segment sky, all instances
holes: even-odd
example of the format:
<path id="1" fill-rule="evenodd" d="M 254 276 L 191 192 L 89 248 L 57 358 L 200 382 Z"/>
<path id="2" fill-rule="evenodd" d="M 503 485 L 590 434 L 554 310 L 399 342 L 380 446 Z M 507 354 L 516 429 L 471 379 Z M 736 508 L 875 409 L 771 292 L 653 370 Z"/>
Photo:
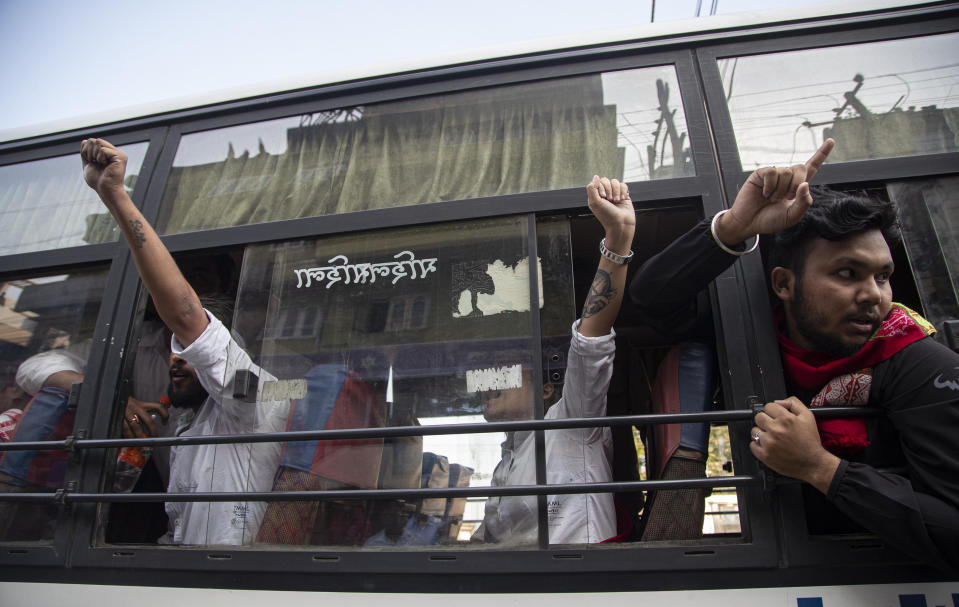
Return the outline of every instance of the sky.
<path id="1" fill-rule="evenodd" d="M 482 48 L 610 29 L 633 28 L 639 38 L 651 19 L 651 0 L 551 0 L 545 3 L 520 0 L 486 0 L 479 2 L 447 0 L 339 2 L 296 0 L 166 0 L 162 2 L 122 2 L 59 0 L 0 0 L 0 132 L 98 113 L 107 122 L 115 109 L 261 83 L 306 78 L 339 73 L 341 80 L 360 69 Z M 702 16 L 708 16 L 715 1 L 718 15 L 757 10 L 823 4 L 820 0 L 658 0 L 654 20 L 661 23 L 696 17 L 697 3 Z"/>

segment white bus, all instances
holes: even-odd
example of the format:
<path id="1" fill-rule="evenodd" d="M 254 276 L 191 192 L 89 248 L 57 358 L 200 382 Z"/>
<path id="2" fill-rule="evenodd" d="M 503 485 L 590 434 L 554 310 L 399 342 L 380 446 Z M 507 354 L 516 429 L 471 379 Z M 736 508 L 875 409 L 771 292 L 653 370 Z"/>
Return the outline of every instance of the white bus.
<path id="1" fill-rule="evenodd" d="M 168 604 L 174 601 L 311 603 L 482 604 L 498 600 L 538 604 L 698 604 L 959 606 L 959 577 L 909 557 L 870 532 L 830 529 L 815 523 L 800 484 L 763 471 L 747 448 L 753 406 L 786 394 L 762 259 L 746 256 L 718 278 L 703 297 L 708 344 L 715 356 L 714 385 L 704 409 L 672 411 L 655 397 L 660 361 L 677 342 L 626 304 L 617 322 L 617 354 L 607 417 L 570 423 L 614 428 L 614 483 L 546 485 L 543 433 L 560 422 L 542 420 L 550 401 L 534 393 L 524 421 L 484 422 L 481 396 L 469 386 L 478 371 L 517 365 L 561 390 L 569 332 L 593 276 L 601 227 L 585 210 L 583 187 L 595 173 L 624 177 L 638 211 L 635 268 L 700 220 L 728 207 L 747 173 L 760 165 L 801 163 L 829 136 L 838 144 L 815 182 L 894 200 L 901 209 L 904 246 L 896 252 L 895 297 L 933 322 L 943 343 L 959 348 L 959 197 L 959 5 L 937 2 L 754 24 L 730 17 L 711 29 L 548 49 L 363 77 L 224 101 L 150 110 L 112 122 L 77 124 L 54 132 L 6 133 L 0 150 L 0 412 L 51 408 L 25 432 L 23 419 L 0 448 L 0 596 L 5 604 Z M 226 379 L 236 399 L 290 398 L 297 404 L 284 433 L 252 437 L 283 444 L 283 466 L 274 491 L 252 497 L 266 504 L 270 528 L 242 546 L 182 546 L 157 543 L 168 526 L 163 501 L 235 502 L 238 495 L 167 491 L 169 445 L 189 443 L 161 425 L 160 438 L 124 439 L 121 430 L 127 397 L 141 397 L 165 354 L 165 338 L 113 220 L 85 184 L 79 169 L 79 140 L 91 136 L 106 138 L 129 154 L 127 187 L 197 290 L 233 302 L 232 331 L 276 382 L 245 376 Z M 560 545 L 549 543 L 548 494 L 615 492 L 622 534 L 616 542 Z M 513 494 L 536 495 L 537 538 L 485 544 L 474 540 L 488 498 Z M 22 364 L 48 352 L 73 358 L 83 377 L 69 395 L 42 405 L 17 380 Z M 520 487 L 490 486 L 503 441 L 516 431 L 536 433 L 537 484 Z M 679 423 L 708 425 L 708 457 L 693 471 L 666 471 Z M 116 489 L 117 453 L 125 446 L 151 447 L 152 455 L 132 492 Z M 251 436 L 194 438 L 244 446 Z"/>

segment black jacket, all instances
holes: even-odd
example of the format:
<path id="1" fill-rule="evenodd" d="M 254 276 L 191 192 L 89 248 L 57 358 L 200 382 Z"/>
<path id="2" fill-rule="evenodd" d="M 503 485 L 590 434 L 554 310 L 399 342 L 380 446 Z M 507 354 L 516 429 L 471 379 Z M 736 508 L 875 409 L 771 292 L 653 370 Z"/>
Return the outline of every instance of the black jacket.
<path id="1" fill-rule="evenodd" d="M 886 417 L 867 423 L 871 444 L 862 454 L 842 461 L 828 491 L 824 509 L 814 504 L 823 500 L 819 493 L 806 486 L 810 532 L 856 531 L 849 527 L 850 520 L 874 533 L 893 546 L 938 568 L 959 570 L 959 355 L 928 336 L 910 345 L 874 368 L 869 405 L 886 411 Z M 645 263 L 637 272 L 628 288 L 634 304 L 651 326 L 670 327 L 671 337 L 676 339 L 711 331 L 711 324 L 703 324 L 703 306 L 709 304 L 701 295 L 709 283 L 738 259 L 719 248 L 711 236 L 708 219 L 702 222 Z M 877 468 L 905 467 L 903 475 L 882 472 Z M 796 396 L 808 405 L 811 395 L 796 392 Z M 829 511 L 845 514 L 843 522 L 833 519 Z"/>

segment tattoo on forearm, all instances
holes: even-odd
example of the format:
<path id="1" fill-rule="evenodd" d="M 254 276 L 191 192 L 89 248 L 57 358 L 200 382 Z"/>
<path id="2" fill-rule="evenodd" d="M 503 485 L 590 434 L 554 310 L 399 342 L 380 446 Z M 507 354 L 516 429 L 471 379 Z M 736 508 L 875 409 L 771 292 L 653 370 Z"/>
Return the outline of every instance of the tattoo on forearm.
<path id="1" fill-rule="evenodd" d="M 588 318 L 597 314 L 607 307 L 612 299 L 616 296 L 617 292 L 611 285 L 611 279 L 609 273 L 598 268 L 585 302 L 582 315 L 583 318 Z"/>
<path id="2" fill-rule="evenodd" d="M 143 223 L 139 220 L 135 219 L 129 221 L 133 234 L 134 244 L 136 248 L 142 248 L 145 242 L 146 238 L 145 234 L 143 232 Z"/>

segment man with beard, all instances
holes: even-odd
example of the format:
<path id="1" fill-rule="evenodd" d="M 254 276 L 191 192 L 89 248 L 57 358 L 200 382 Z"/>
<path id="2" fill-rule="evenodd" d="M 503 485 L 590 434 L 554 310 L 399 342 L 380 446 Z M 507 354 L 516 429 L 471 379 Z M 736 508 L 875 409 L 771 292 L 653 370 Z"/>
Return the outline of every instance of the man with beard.
<path id="1" fill-rule="evenodd" d="M 161 319 L 172 333 L 170 363 L 170 396 L 174 406 L 188 407 L 193 412 L 178 416 L 177 436 L 261 433 L 284 430 L 289 406 L 289 401 L 245 402 L 233 398 L 235 373 L 246 370 L 259 377 L 259 384 L 276 379 L 255 366 L 218 317 L 206 310 L 161 241 L 123 189 L 127 156 L 103 139 L 86 139 L 80 146 L 85 181 L 94 189 L 117 222 L 132 253 L 135 264 Z M 279 443 L 238 444 L 179 446 L 171 448 L 169 493 L 270 491 L 282 448 Z M 267 504 L 260 502 L 170 502 L 166 504 L 170 528 L 160 542 L 181 544 L 234 545 L 253 542 Z"/>
<path id="2" fill-rule="evenodd" d="M 817 192 L 814 200 L 807 185 L 835 144 L 828 139 L 804 166 L 759 169 L 750 175 L 730 208 L 699 224 L 641 267 L 629 288 L 634 302 L 653 324 L 674 327 L 673 337 L 712 329 L 694 321 L 697 294 L 741 255 L 754 251 L 760 234 L 776 234 L 771 259 L 770 287 L 781 304 L 776 307 L 777 331 L 789 396 L 769 403 L 755 416 L 749 449 L 764 464 L 780 474 L 803 480 L 811 533 L 872 531 L 900 550 L 940 568 L 959 567 L 959 453 L 954 442 L 959 423 L 959 355 L 929 337 L 934 328 L 909 308 L 893 302 L 889 280 L 894 268 L 889 246 L 898 240 L 898 213 L 892 204 L 852 194 Z M 867 423 L 861 418 L 832 420 L 817 422 L 809 407 L 861 405 L 883 409 L 887 416 Z M 906 467 L 905 476 L 878 470 L 892 466 Z"/>

